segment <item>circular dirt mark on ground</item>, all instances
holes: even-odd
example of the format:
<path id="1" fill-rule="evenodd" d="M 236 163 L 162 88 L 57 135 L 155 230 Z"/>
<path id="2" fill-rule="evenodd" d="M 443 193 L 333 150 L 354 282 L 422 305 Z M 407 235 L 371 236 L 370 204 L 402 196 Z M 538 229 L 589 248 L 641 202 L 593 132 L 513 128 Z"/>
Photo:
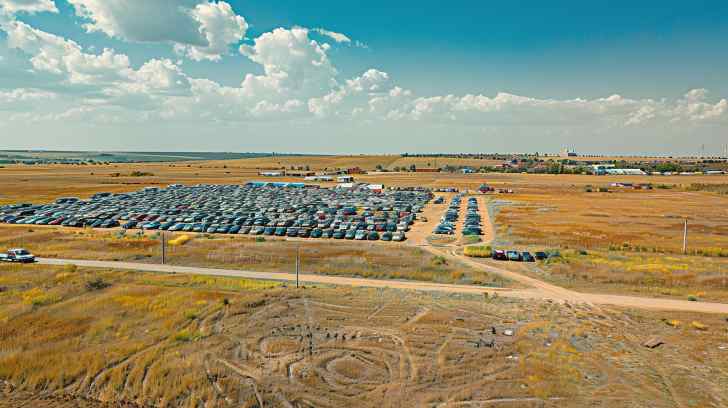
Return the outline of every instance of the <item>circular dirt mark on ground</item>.
<path id="1" fill-rule="evenodd" d="M 287 355 L 299 351 L 301 344 L 299 337 L 283 336 L 281 337 L 267 337 L 262 339 L 260 343 L 260 349 L 263 354 L 273 357 Z"/>
<path id="2" fill-rule="evenodd" d="M 325 367 L 327 372 L 334 378 L 339 380 L 339 382 L 345 382 L 350 381 L 354 383 L 365 384 L 379 384 L 388 382 L 390 379 L 390 374 L 386 365 L 378 361 L 370 359 L 366 356 L 356 353 L 345 353 L 331 359 L 327 362 Z"/>

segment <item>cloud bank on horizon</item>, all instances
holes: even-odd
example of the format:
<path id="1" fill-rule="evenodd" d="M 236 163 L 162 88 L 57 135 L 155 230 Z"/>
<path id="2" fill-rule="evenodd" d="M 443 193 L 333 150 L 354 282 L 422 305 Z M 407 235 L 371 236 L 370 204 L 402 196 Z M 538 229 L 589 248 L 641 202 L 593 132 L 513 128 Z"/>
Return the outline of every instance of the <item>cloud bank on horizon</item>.
<path id="1" fill-rule="evenodd" d="M 478 93 L 455 95 L 418 95 L 416 90 L 403 88 L 390 74 L 375 68 L 365 68 L 355 77 L 343 78 L 334 60 L 335 47 L 365 46 L 360 41 L 322 27 L 308 28 L 300 26 L 280 27 L 248 39 L 249 21 L 225 1 L 193 0 L 67 0 L 68 18 L 81 22 L 90 46 L 41 29 L 32 23 L 39 14 L 59 14 L 62 8 L 52 0 L 0 0 L 0 32 L 4 32 L 7 49 L 25 58 L 25 74 L 47 78 L 43 81 L 24 83 L 19 80 L 16 87 L 0 89 L 0 125 L 50 123 L 62 126 L 97 124 L 121 126 L 125 124 L 167 121 L 189 124 L 190 129 L 211 124 L 288 123 L 291 129 L 325 123 L 332 132 L 343 131 L 350 123 L 393 125 L 391 129 L 419 129 L 432 125 L 477 129 L 494 129 L 507 135 L 510 128 L 551 128 L 551 133 L 588 127 L 601 134 L 612 132 L 657 134 L 663 129 L 683 129 L 686 136 L 703 132 L 724 132 L 728 124 L 728 99 L 710 97 L 706 89 L 693 89 L 674 99 L 629 98 L 615 94 L 597 98 L 550 99 L 498 92 L 491 96 Z M 216 64 L 242 56 L 258 67 L 258 72 L 240 72 L 240 85 L 232 86 L 185 72 L 186 64 L 201 62 Z M 97 49 L 92 42 L 99 35 L 135 46 L 151 44 L 166 46 L 177 58 L 162 57 L 137 61 L 112 48 Z"/>

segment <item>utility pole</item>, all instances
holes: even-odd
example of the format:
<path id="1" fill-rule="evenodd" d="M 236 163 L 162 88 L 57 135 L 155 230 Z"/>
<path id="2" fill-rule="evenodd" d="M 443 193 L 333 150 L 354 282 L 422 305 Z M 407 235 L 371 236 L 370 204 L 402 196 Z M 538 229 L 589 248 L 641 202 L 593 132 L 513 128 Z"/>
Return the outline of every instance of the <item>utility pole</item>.
<path id="1" fill-rule="evenodd" d="M 295 267 L 296 269 L 296 288 L 299 288 L 299 283 L 300 263 L 300 245 L 297 246 L 296 259 Z"/>
<path id="2" fill-rule="evenodd" d="M 686 218 L 684 222 L 684 226 L 683 243 L 683 254 L 687 254 L 687 250 L 688 228 L 688 219 Z"/>
<path id="3" fill-rule="evenodd" d="M 162 264 L 165 265 L 166 263 L 166 233 L 162 231 L 161 235 L 162 255 Z"/>

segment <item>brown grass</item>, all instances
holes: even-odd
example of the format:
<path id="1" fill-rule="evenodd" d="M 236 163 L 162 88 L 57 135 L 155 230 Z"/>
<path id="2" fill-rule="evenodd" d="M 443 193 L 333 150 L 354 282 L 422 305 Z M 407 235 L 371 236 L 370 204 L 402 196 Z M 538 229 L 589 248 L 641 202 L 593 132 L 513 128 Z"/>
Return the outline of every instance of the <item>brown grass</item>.
<path id="1" fill-rule="evenodd" d="M 712 299 L 727 299 L 728 251 L 728 214 L 724 211 L 728 197 L 719 194 L 678 190 L 655 190 L 641 191 L 614 189 L 612 193 L 584 193 L 575 187 L 555 186 L 550 189 L 514 195 L 497 204 L 496 226 L 499 244 L 541 250 L 546 248 L 561 249 L 564 256 L 545 265 L 546 275 L 539 275 L 562 285 L 592 291 L 636 292 L 661 296 L 686 297 L 690 288 L 709 292 Z M 682 255 L 684 218 L 688 218 L 688 255 Z"/>
<path id="2" fill-rule="evenodd" d="M 265 288 L 245 280 L 209 278 L 35 266 L 1 265 L 0 315 L 5 317 L 0 329 L 0 382 L 7 381 L 10 386 L 0 387 L 0 407 L 38 406 L 41 396 L 55 407 L 95 406 L 125 402 L 146 406 L 276 406 L 281 401 L 307 401 L 316 406 L 420 406 L 441 402 L 484 402 L 500 396 L 529 406 L 538 397 L 547 405 L 580 407 L 606 398 L 611 406 L 647 405 L 666 408 L 674 396 L 702 406 L 717 406 L 728 396 L 723 386 L 728 368 L 718 346 L 724 342 L 725 322 L 718 316 L 625 312 L 512 301 L 355 288 L 310 289 Z M 36 289 L 59 294 L 56 303 L 34 306 L 18 301 L 22 293 Z M 649 335 L 664 338 L 668 346 L 646 352 L 640 344 Z M 83 283 L 98 276 L 111 285 L 105 289 L 89 291 Z M 496 348 L 476 347 L 477 342 L 491 338 L 490 327 L 496 327 Z M 664 323 L 669 319 L 700 324 L 673 326 Z M 505 328 L 517 331 L 514 337 L 500 335 Z M 382 388 L 397 390 L 383 394 L 376 391 Z M 686 370 L 699 365 L 705 370 Z"/>
<path id="3" fill-rule="evenodd" d="M 174 265 L 223 268 L 275 272 L 290 272 L 295 270 L 296 250 L 301 247 L 302 272 L 332 275 L 356 276 L 381 279 L 403 279 L 450 283 L 454 282 L 501 286 L 506 286 L 508 282 L 493 275 L 459 264 L 438 263 L 426 252 L 418 248 L 394 243 L 364 243 L 358 242 L 313 240 L 304 242 L 275 240 L 257 242 L 251 237 L 241 236 L 200 235 L 183 245 L 168 246 L 168 262 Z M 150 236 L 137 238 L 132 232 L 122 237 L 115 232 L 103 231 L 29 227 L 25 226 L 1 225 L 0 247 L 25 247 L 40 257 L 109 260 L 160 263 L 161 259 L 161 241 Z"/>
<path id="4" fill-rule="evenodd" d="M 10 165 L 0 168 L 0 204 L 27 201 L 39 203 L 48 202 L 60 197 L 71 196 L 87 197 L 99 191 L 120 192 L 134 191 L 149 186 L 164 186 L 175 183 L 190 184 L 206 183 L 215 184 L 234 184 L 261 179 L 257 171 L 262 168 L 279 167 L 308 167 L 315 170 L 357 167 L 372 171 L 379 164 L 391 169 L 396 166 L 407 167 L 411 164 L 422 167 L 435 164 L 435 158 L 404 158 L 394 156 L 302 156 L 259 158 L 224 161 L 124 164 L 78 166 L 64 165 L 46 165 L 40 166 Z M 522 191 L 536 191 L 562 186 L 604 185 L 618 181 L 624 181 L 682 186 L 686 188 L 693 183 L 708 184 L 726 184 L 726 176 L 680 176 L 658 177 L 643 176 L 626 178 L 614 176 L 549 175 L 505 174 L 499 173 L 470 175 L 438 173 L 384 173 L 372 175 L 356 175 L 357 180 L 388 185 L 438 187 L 452 186 L 464 189 L 476 189 L 485 181 L 497 187 L 507 187 Z M 478 166 L 489 161 L 474 159 L 449 159 L 439 158 L 436 165 Z M 133 172 L 146 173 L 154 176 L 138 177 L 127 176 Z M 287 177 L 280 180 L 301 182 L 301 178 Z"/>

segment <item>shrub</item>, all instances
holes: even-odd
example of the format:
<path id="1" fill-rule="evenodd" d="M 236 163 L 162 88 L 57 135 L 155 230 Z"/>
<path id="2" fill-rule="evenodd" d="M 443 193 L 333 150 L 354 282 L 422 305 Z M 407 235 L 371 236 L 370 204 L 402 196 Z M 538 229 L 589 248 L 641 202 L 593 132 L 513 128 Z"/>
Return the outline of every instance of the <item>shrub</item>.
<path id="1" fill-rule="evenodd" d="M 130 173 L 130 177 L 145 177 L 154 176 L 154 174 L 149 172 L 134 171 Z"/>
<path id="2" fill-rule="evenodd" d="M 464 255 L 469 257 L 482 258 L 488 258 L 492 256 L 492 248 L 489 246 L 469 246 L 464 248 Z"/>
<path id="3" fill-rule="evenodd" d="M 174 339 L 175 341 L 180 342 L 187 342 L 194 341 L 198 340 L 202 338 L 201 334 L 197 332 L 190 332 L 189 330 L 185 329 L 184 329 L 175 334 Z"/>
<path id="4" fill-rule="evenodd" d="M 688 297 L 688 301 L 695 302 L 699 301 L 698 300 L 698 297 L 694 295 L 689 295 Z"/>
<path id="5" fill-rule="evenodd" d="M 698 330 L 704 331 L 708 330 L 708 326 L 704 324 L 697 321 L 693 321 L 691 324 L 692 327 Z"/>
<path id="6" fill-rule="evenodd" d="M 265 237 L 259 236 L 257 238 L 256 236 L 255 242 L 259 243 L 263 242 L 267 242 L 266 241 Z"/>
<path id="7" fill-rule="evenodd" d="M 169 240 L 169 244 L 175 246 L 180 246 L 185 244 L 191 240 L 191 237 L 188 235 L 182 235 L 170 241 Z"/>
<path id="8" fill-rule="evenodd" d="M 100 277 L 97 277 L 97 278 L 90 280 L 86 282 L 85 286 L 88 291 L 95 291 L 104 289 L 111 286 L 111 284 L 105 281 Z"/>
<path id="9" fill-rule="evenodd" d="M 42 289 L 38 288 L 33 288 L 23 293 L 22 296 L 23 303 L 34 306 L 43 306 L 51 304 L 56 302 L 61 299 L 56 295 L 46 293 Z"/>
<path id="10" fill-rule="evenodd" d="M 431 261 L 433 265 L 440 266 L 442 266 L 447 265 L 447 261 L 445 257 L 443 256 L 434 256 Z"/>
<path id="11" fill-rule="evenodd" d="M 550 249 L 545 251 L 549 259 L 550 258 L 561 258 L 561 254 L 559 250 L 555 249 Z"/>

